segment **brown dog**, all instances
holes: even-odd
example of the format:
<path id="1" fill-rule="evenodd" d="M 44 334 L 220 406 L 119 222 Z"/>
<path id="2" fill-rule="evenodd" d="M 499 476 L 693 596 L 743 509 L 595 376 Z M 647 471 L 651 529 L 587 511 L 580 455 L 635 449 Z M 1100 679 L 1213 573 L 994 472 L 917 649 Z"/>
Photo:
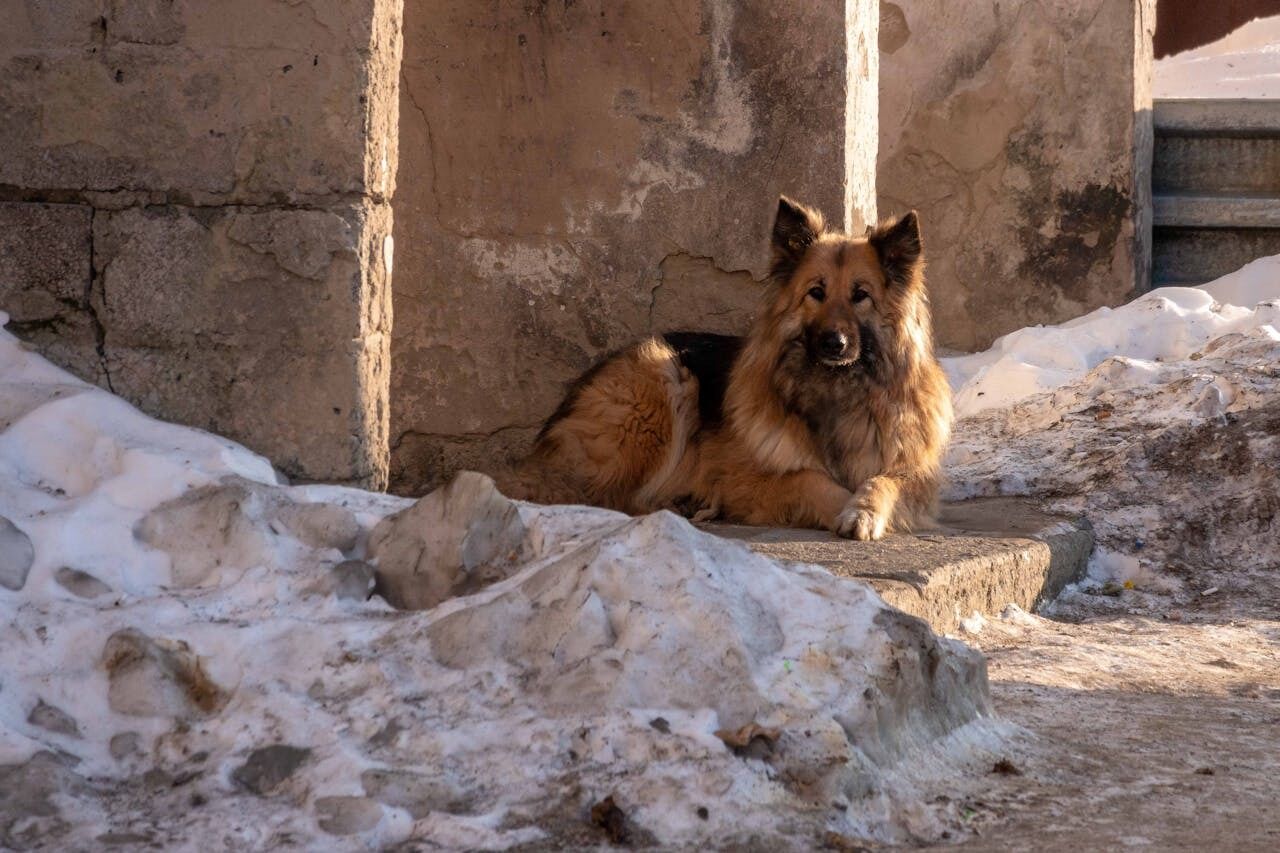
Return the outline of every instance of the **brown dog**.
<path id="1" fill-rule="evenodd" d="M 635 513 L 676 506 L 749 524 L 819 526 L 856 539 L 878 539 L 891 529 L 907 529 L 928 517 L 937 497 L 940 461 L 952 419 L 950 390 L 934 355 L 917 214 L 913 212 L 856 237 L 826 230 L 819 214 L 782 197 L 774 224 L 771 284 L 764 307 L 746 338 L 679 332 L 648 340 L 603 361 L 578 380 L 541 432 L 530 455 L 500 483 L 510 496 L 544 502 L 593 504 Z"/>

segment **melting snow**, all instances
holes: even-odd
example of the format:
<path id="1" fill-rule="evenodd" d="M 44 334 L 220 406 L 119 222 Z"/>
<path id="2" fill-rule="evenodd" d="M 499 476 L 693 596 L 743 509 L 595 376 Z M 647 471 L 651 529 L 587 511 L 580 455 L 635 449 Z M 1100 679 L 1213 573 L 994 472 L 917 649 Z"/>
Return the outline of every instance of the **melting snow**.
<path id="1" fill-rule="evenodd" d="M 597 509 L 516 505 L 514 563 L 493 575 L 473 566 L 482 582 L 426 611 L 399 611 L 365 595 L 371 530 L 413 502 L 340 487 L 283 485 L 265 459 L 215 435 L 152 420 L 112 395 L 69 377 L 0 331 L 0 724 L 0 848 L 92 849 L 109 843 L 194 849 L 211 840 L 238 849 L 388 845 L 414 838 L 446 849 L 602 843 L 607 831 L 591 825 L 591 807 L 611 797 L 633 839 L 671 845 L 817 846 L 830 832 L 844 839 L 926 840 L 965 832 L 958 804 L 934 800 L 928 785 L 988 767 L 1006 731 L 990 718 L 982 657 L 886 606 L 869 588 L 809 567 L 780 565 L 664 512 L 636 519 Z M 435 517 L 427 501 L 415 509 L 432 532 L 448 523 L 479 524 L 454 505 Z M 418 544 L 412 524 L 382 528 L 403 539 L 411 568 Z M 464 549 L 469 561 L 481 560 L 472 538 Z"/>
<path id="2" fill-rule="evenodd" d="M 1280 498 L 1274 472 L 1280 468 L 1280 256 L 1261 259 L 1201 288 L 1160 288 L 1114 310 L 1105 308 L 1060 326 L 1023 329 L 1002 338 L 987 352 L 945 361 L 956 395 L 958 416 L 947 458 L 951 497 L 1022 495 L 1041 499 L 1050 510 L 1079 514 L 1093 523 L 1098 543 L 1090 567 L 1095 580 L 1127 581 L 1151 591 L 1167 590 L 1189 581 L 1203 587 L 1219 582 L 1248 587 L 1280 569 Z"/>

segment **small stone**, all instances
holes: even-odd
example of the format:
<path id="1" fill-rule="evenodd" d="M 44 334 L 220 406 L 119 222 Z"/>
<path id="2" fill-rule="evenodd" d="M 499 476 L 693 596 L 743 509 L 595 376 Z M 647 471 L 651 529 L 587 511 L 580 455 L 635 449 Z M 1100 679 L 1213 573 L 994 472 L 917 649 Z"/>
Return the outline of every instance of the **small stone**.
<path id="1" fill-rule="evenodd" d="M 28 723 L 58 734 L 74 738 L 81 738 L 77 722 L 69 715 L 60 709 L 39 699 L 36 705 L 29 714 L 27 718 Z"/>
<path id="2" fill-rule="evenodd" d="M 378 592 L 394 607 L 405 609 L 428 609 L 452 597 L 471 593 L 510 575 L 523 548 L 525 530 L 515 503 L 501 494 L 491 478 L 474 472 L 463 471 L 447 484 L 403 511 L 380 522 L 369 537 L 369 552 L 377 567 Z"/>
<path id="3" fill-rule="evenodd" d="M 415 819 L 421 819 L 434 812 L 442 812 L 452 814 L 468 814 L 473 806 L 464 793 L 444 778 L 395 769 L 381 770 L 374 769 L 362 772 L 361 781 L 366 795 L 384 804 L 406 810 Z"/>
<path id="4" fill-rule="evenodd" d="M 350 551 L 355 547 L 361 528 L 354 514 L 342 506 L 320 503 L 284 504 L 275 511 L 274 518 L 290 535 L 312 548 L 333 548 L 343 552 Z"/>
<path id="5" fill-rule="evenodd" d="M 173 787 L 173 776 L 161 768 L 151 768 L 141 775 L 142 781 L 144 785 L 153 790 L 160 790 Z"/>
<path id="6" fill-rule="evenodd" d="M 13 591 L 18 591 L 23 588 L 34 560 L 34 550 L 30 538 L 7 518 L 0 516 L 0 586 Z"/>
<path id="7" fill-rule="evenodd" d="M 217 585 L 226 577 L 235 575 L 254 565 L 269 565 L 272 548 L 269 527 L 260 519 L 271 492 L 259 484 L 229 476 L 224 482 L 192 490 L 155 508 L 135 525 L 134 535 L 137 540 L 169 555 L 171 563 L 171 587 L 188 588 Z"/>
<path id="8" fill-rule="evenodd" d="M 624 811 L 618 806 L 611 794 L 603 800 L 592 805 L 590 812 L 590 816 L 592 824 L 604 830 L 611 843 L 616 845 L 627 844 L 630 840 L 630 829 L 628 825 L 629 821 Z"/>
<path id="9" fill-rule="evenodd" d="M 206 673 L 199 659 L 185 642 L 153 639 L 133 629 L 122 629 L 107 639 L 101 659 L 109 677 L 108 701 L 112 711 L 135 716 L 167 716 L 181 719 L 208 716 L 222 709 L 230 697 Z"/>
<path id="10" fill-rule="evenodd" d="M 70 769 L 71 763 L 64 757 L 50 751 L 40 751 L 22 764 L 0 764 L 0 849 L 12 849 L 7 842 L 19 837 L 15 831 L 21 824 L 26 843 L 15 845 L 22 849 L 66 849 L 66 845 L 57 844 L 56 839 L 70 830 L 70 825 L 62 816 L 60 805 L 85 790 L 84 780 Z M 33 843 L 37 835 L 41 844 Z"/>
<path id="11" fill-rule="evenodd" d="M 372 565 L 360 560 L 347 560 L 335 566 L 332 572 L 334 595 L 340 600 L 366 601 L 372 594 L 375 584 L 375 574 Z"/>
<path id="12" fill-rule="evenodd" d="M 267 796 L 292 776 L 311 754 L 311 749 L 279 744 L 253 750 L 245 764 L 233 771 L 232 778 L 239 785 L 260 796 Z"/>
<path id="13" fill-rule="evenodd" d="M 125 732 L 113 736 L 109 742 L 109 751 L 111 756 L 118 761 L 140 752 L 140 736 L 134 732 Z"/>
<path id="14" fill-rule="evenodd" d="M 80 598 L 91 599 L 111 592 L 111 587 L 92 575 L 82 571 L 65 567 L 61 567 L 55 573 L 55 581 L 65 589 Z"/>
<path id="15" fill-rule="evenodd" d="M 378 825 L 382 818 L 382 807 L 374 801 L 365 797 L 353 796 L 320 797 L 315 802 L 319 825 L 322 830 L 334 835 L 351 835 L 369 830 Z"/>

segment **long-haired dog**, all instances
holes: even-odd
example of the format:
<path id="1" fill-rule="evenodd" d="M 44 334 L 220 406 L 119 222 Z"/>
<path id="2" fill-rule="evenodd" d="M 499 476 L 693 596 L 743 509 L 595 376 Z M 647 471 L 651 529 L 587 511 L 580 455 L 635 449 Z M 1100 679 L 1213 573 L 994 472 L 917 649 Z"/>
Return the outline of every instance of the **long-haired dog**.
<path id="1" fill-rule="evenodd" d="M 856 237 L 826 229 L 820 214 L 785 198 L 780 199 L 772 234 L 773 263 L 765 303 L 746 338 L 696 333 L 674 333 L 642 342 L 599 363 L 579 379 L 541 431 L 529 456 L 500 482 L 511 496 L 549 503 L 586 503 L 637 513 L 674 506 L 749 524 L 824 527 L 844 536 L 868 540 L 923 522 L 933 511 L 939 484 L 939 466 L 952 419 L 950 390 L 933 351 L 918 218 L 914 211 Z"/>

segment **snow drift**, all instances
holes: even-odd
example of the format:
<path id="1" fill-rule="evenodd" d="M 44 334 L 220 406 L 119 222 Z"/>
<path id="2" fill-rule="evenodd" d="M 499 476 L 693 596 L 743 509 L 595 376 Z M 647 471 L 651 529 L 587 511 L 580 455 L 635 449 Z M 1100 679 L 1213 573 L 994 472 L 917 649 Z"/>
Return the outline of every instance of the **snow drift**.
<path id="1" fill-rule="evenodd" d="M 620 837 L 665 845 L 811 848 L 826 838 L 931 839 L 960 824 L 955 803 L 925 803 L 921 785 L 989 765 L 998 727 L 989 718 L 984 662 L 978 654 L 883 604 L 869 588 L 814 568 L 780 565 L 664 512 L 637 519 L 601 510 L 512 504 L 477 474 L 420 503 L 343 488 L 283 485 L 265 460 L 222 438 L 149 419 L 122 401 L 60 372 L 0 331 L 0 848 L 87 849 L 112 843 L 196 849 L 212 838 L 239 849 L 387 845 L 413 838 L 445 849 L 593 844 Z M 369 593 L 375 556 L 389 597 L 431 593 L 404 603 L 428 609 L 397 611 Z"/>
<path id="2" fill-rule="evenodd" d="M 1152 590 L 1271 584 L 1280 569 L 1280 497 L 1274 471 L 1280 470 L 1280 256 L 1262 259 L 1201 288 L 1159 288 L 1117 309 L 1103 309 L 1056 327 L 1024 329 L 999 339 L 988 352 L 945 361 L 955 388 L 959 416 L 947 459 L 952 498 L 999 494 L 1038 497 L 1055 511 L 1080 514 L 1092 522 L 1098 542 L 1090 569 L 1097 579 L 1127 581 Z"/>

